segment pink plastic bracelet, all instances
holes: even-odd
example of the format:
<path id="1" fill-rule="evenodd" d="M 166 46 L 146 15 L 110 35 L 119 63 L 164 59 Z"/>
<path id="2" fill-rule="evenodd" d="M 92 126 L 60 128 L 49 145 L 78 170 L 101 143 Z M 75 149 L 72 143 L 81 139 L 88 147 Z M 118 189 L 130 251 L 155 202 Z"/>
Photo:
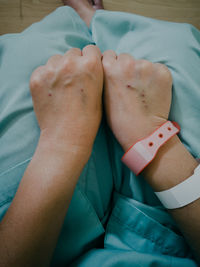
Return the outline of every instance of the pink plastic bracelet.
<path id="1" fill-rule="evenodd" d="M 136 175 L 139 175 L 142 171 L 154 158 L 159 148 L 180 131 L 180 129 L 179 125 L 175 122 L 172 122 L 168 121 L 162 125 L 149 136 L 137 142 L 132 146 L 130 148 L 124 155 L 122 158 L 122 162 L 126 164 Z"/>

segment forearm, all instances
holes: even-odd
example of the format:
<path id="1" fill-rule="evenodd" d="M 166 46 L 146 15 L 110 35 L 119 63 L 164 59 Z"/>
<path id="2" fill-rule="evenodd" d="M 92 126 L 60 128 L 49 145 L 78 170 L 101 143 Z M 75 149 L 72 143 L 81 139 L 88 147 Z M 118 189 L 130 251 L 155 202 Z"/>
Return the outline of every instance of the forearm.
<path id="1" fill-rule="evenodd" d="M 81 171 L 86 161 L 83 154 L 76 151 L 76 148 L 68 148 L 60 144 L 60 148 L 55 142 L 46 142 L 41 138 L 34 156 L 23 177 L 15 197 L 0 225 L 0 266 L 18 266 L 22 267 L 27 266 L 49 266 L 52 254 L 56 245 L 56 242 L 59 234 L 76 184 Z"/>
<path id="2" fill-rule="evenodd" d="M 177 136 L 175 136 L 165 144 L 165 145 L 161 147 L 152 163 L 143 171 L 145 178 L 155 191 L 162 191 L 170 188 L 180 183 L 191 176 L 198 164 L 197 162 L 182 144 Z M 183 233 L 186 239 L 191 246 L 198 261 L 200 262 L 200 232 L 199 228 L 200 222 L 200 200 L 196 200 L 196 201 L 182 208 L 172 210 L 168 210 L 179 226 Z"/>
<path id="3" fill-rule="evenodd" d="M 107 121 L 116 138 L 126 152 L 135 143 L 150 135 L 166 122 L 169 116 L 172 97 L 172 87 L 173 81 L 171 73 L 166 66 L 159 63 L 154 63 L 144 60 L 135 60 L 132 56 L 125 54 L 118 55 L 113 51 L 105 51 L 103 56 L 104 76 L 104 104 L 106 108 Z M 161 191 L 172 187 L 180 183 L 191 176 L 197 165 L 196 161 L 184 147 L 176 136 L 163 145 L 158 152 L 155 158 L 143 172 L 144 176 L 155 191 Z M 200 222 L 200 199 L 183 208 L 170 211 L 191 246 L 196 253 L 200 255 L 200 232 L 199 228 Z M 135 151 L 140 153 L 131 153 L 127 162 L 130 167 L 130 161 L 135 159 L 134 163 L 138 163 L 138 167 L 143 163 L 151 159 L 152 153 L 146 153 L 144 147 L 139 144 Z M 143 154 L 145 161 L 139 155 Z"/>

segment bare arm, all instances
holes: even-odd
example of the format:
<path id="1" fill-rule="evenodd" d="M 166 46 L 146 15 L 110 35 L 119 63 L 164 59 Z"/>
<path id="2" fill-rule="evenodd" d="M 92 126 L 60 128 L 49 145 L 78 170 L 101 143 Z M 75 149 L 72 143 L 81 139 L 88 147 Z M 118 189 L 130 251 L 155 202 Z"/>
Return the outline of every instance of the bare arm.
<path id="1" fill-rule="evenodd" d="M 145 60 L 136 60 L 131 56 L 127 54 L 116 55 L 114 51 L 105 51 L 103 58 L 103 63 L 105 79 L 105 103 L 108 123 L 114 134 L 125 151 L 132 145 L 139 140 L 148 136 L 152 133 L 168 119 L 171 102 L 171 98 L 172 78 L 168 69 L 164 65 L 158 64 L 154 64 Z M 192 175 L 197 165 L 196 161 L 183 145 L 176 135 L 161 148 L 153 161 L 143 172 L 144 176 L 155 191 L 161 191 L 172 187 L 186 179 Z M 185 207 L 170 211 L 184 235 L 193 250 L 200 263 L 200 204 L 200 199 Z"/>
<path id="2" fill-rule="evenodd" d="M 93 143 L 100 123 L 102 110 L 102 90 L 103 74 L 101 62 L 101 54 L 98 48 L 94 46 L 86 46 L 82 52 L 78 49 L 72 49 L 63 56 L 57 55 L 49 59 L 46 65 L 38 68 L 32 75 L 30 85 L 35 111 L 41 131 L 40 139 L 34 155 L 24 175 L 11 205 L 0 224 L 0 266 L 5 267 L 15 266 L 16 267 L 49 266 L 54 249 L 75 187 L 82 169 L 87 162 L 91 152 Z"/>
<path id="3" fill-rule="evenodd" d="M 175 136 L 170 140 L 160 149 L 153 162 L 148 166 L 144 172 L 144 176 L 155 191 L 161 191 L 172 187 L 180 183 L 192 175 L 194 171 L 198 164 L 197 162 L 186 149 L 181 142 L 177 136 Z M 200 198 L 194 202 L 184 207 L 172 210 L 169 211 L 179 226 L 186 239 L 192 248 L 198 262 L 200 263 L 200 227 Z"/>
<path id="4" fill-rule="evenodd" d="M 41 136 L 41 138 L 36 151 L 31 162 L 28 167 L 21 182 L 15 197 L 8 211 L 0 224 L 0 252 L 1 256 L 0 260 L 1 266 L 48 266 L 50 262 L 62 224 L 81 170 L 86 162 L 84 156 L 79 151 L 75 152 L 66 149 L 65 151 L 57 146 L 56 142 L 53 144 Z"/>

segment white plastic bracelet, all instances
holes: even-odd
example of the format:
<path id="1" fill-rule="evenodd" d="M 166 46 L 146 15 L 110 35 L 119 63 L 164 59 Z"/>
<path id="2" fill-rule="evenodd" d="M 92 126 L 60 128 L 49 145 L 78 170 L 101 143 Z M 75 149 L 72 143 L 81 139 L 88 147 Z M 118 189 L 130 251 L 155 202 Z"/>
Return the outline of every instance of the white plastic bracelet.
<path id="1" fill-rule="evenodd" d="M 200 198 L 200 165 L 198 165 L 198 167 L 194 170 L 194 174 L 190 177 L 181 183 L 167 190 L 166 190 L 159 192 L 155 192 L 155 193 L 163 205 L 164 206 L 168 209 L 174 209 L 178 208 L 183 207 L 193 202 L 199 198 Z"/>

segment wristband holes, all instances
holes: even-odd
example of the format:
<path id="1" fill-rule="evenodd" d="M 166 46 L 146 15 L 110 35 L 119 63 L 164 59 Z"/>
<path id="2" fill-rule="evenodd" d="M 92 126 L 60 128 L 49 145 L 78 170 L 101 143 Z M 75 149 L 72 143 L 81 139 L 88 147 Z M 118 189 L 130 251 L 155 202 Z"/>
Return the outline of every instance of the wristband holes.
<path id="1" fill-rule="evenodd" d="M 151 148 L 153 146 L 153 142 L 150 142 L 149 145 Z"/>
<path id="2" fill-rule="evenodd" d="M 168 130 L 171 131 L 172 130 L 171 127 L 168 127 Z"/>
<path id="3" fill-rule="evenodd" d="M 159 136 L 159 138 L 163 138 L 163 134 L 161 133 L 157 136 Z"/>

